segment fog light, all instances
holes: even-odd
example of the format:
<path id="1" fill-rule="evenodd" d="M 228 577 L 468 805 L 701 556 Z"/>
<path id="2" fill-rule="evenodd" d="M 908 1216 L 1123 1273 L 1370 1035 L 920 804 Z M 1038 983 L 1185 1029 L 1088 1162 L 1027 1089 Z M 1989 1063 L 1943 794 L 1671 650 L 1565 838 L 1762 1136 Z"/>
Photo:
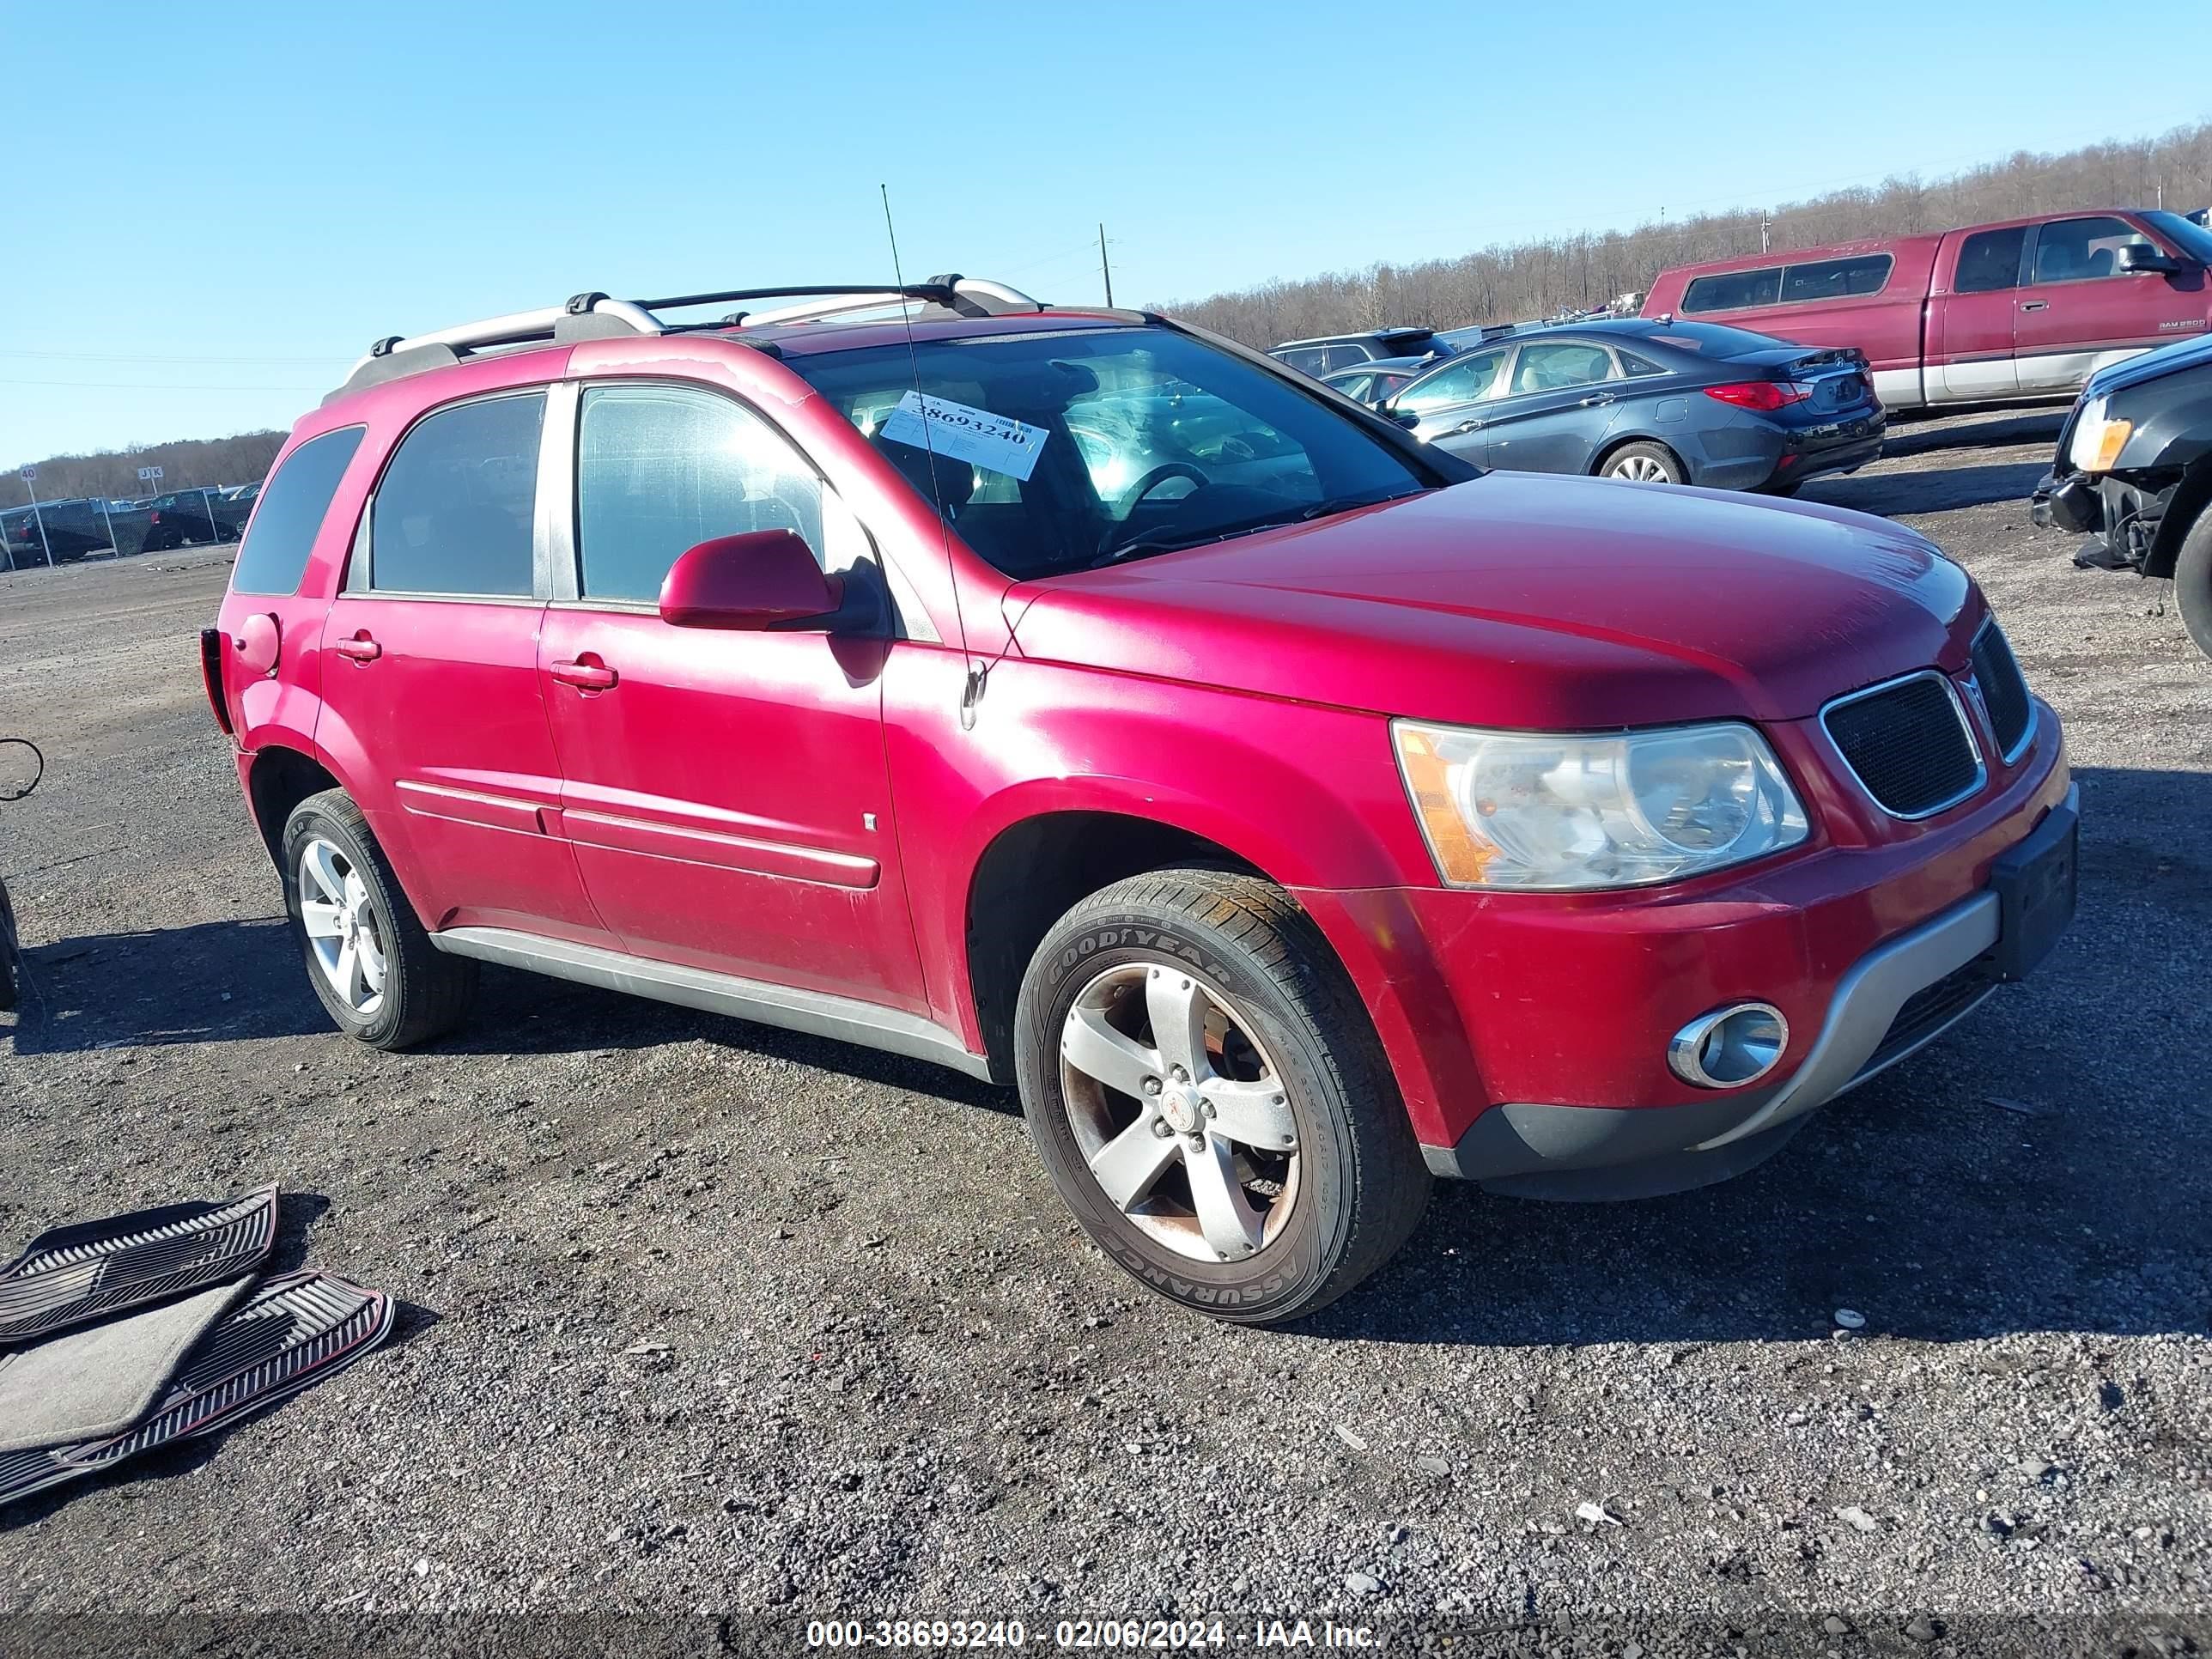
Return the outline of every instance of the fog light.
<path id="1" fill-rule="evenodd" d="M 1668 1047 L 1668 1064 L 1674 1073 L 1686 1082 L 1702 1088 L 1735 1088 L 1755 1081 L 1774 1068 L 1787 1047 L 1789 1026 L 1779 1010 L 1766 1003 L 1746 1002 L 1712 1011 L 1689 1023 L 1674 1036 Z"/>

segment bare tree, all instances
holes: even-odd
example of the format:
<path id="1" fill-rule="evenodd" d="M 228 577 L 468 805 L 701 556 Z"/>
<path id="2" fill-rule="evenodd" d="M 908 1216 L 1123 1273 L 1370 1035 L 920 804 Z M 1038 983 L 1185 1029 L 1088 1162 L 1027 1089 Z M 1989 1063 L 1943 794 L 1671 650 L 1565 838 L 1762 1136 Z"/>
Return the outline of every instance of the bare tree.
<path id="1" fill-rule="evenodd" d="M 1648 288 L 1658 272 L 1671 266 L 1759 251 L 1761 213 L 1752 208 L 1547 240 L 1493 246 L 1454 258 L 1404 265 L 1375 264 L 1158 307 L 1252 344 L 1411 322 L 1442 327 L 1530 319 Z M 2212 204 L 2212 121 L 2147 141 L 2094 145 L 2058 155 L 2020 152 L 1929 185 L 1913 173 L 1772 208 L 1767 244 L 1775 252 L 1863 239 L 1925 233 L 1982 222 L 2046 212 L 2159 204 L 2185 211 Z"/>

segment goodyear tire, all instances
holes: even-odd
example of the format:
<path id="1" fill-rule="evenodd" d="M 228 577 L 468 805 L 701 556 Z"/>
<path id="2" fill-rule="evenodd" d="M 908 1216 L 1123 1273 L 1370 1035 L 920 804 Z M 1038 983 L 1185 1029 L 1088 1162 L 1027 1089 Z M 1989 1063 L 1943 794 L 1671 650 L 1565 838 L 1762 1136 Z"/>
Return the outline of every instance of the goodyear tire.
<path id="1" fill-rule="evenodd" d="M 1028 966 L 1017 1006 L 1016 1064 L 1025 1117 L 1054 1186 L 1093 1241 L 1121 1267 L 1184 1308 L 1232 1322 L 1273 1325 L 1313 1313 L 1358 1285 L 1396 1253 L 1423 1216 L 1431 1182 L 1367 1014 L 1312 921 L 1279 888 L 1251 876 L 1208 869 L 1173 869 L 1127 878 L 1085 899 L 1048 933 Z"/>
<path id="2" fill-rule="evenodd" d="M 433 945 L 356 803 L 341 789 L 312 795 L 293 811 L 284 829 L 283 868 L 288 912 L 314 991 L 341 1031 L 369 1046 L 386 1050 L 404 1049 L 443 1036 L 464 1020 L 477 984 L 477 963 L 441 952 Z"/>

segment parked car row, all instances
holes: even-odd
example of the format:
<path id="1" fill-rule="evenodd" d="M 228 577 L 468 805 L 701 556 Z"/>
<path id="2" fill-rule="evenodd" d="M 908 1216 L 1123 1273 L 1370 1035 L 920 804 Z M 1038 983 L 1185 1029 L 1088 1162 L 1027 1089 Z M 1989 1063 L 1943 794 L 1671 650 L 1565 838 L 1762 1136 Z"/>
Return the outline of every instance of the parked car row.
<path id="1" fill-rule="evenodd" d="M 1285 343 L 1270 354 L 1393 417 L 1423 438 L 1487 466 L 1788 492 L 1820 473 L 1852 471 L 1879 456 L 1888 408 L 2053 397 L 2075 391 L 2101 369 L 2212 327 L 2212 236 L 2197 215 L 2116 210 L 2048 215 L 1944 232 L 1707 262 L 1662 272 L 1640 300 L 1640 324 L 1618 320 L 1623 301 L 1590 313 L 1563 313 L 1544 323 L 1485 329 L 1393 328 Z"/>
<path id="2" fill-rule="evenodd" d="M 52 562 L 68 562 L 112 549 L 122 554 L 176 550 L 184 546 L 238 541 L 262 487 L 258 482 L 246 485 L 186 489 L 138 499 L 65 498 L 0 511 L 0 559 L 9 569 Z"/>

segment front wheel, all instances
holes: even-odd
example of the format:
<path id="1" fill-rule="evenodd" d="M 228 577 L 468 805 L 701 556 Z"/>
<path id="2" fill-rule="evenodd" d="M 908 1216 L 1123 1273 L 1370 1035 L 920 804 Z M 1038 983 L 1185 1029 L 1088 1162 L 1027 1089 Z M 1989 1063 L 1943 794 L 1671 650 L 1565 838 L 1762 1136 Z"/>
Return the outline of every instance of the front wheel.
<path id="1" fill-rule="evenodd" d="M 1181 868 L 1130 878 L 1085 899 L 1045 936 L 1026 972 L 1017 1009 L 1017 1071 L 1026 1118 L 1054 1186 L 1094 1242 L 1122 1267 L 1185 1308 L 1238 1322 L 1277 1324 L 1311 1314 L 1359 1284 L 1395 1255 L 1422 1217 L 1431 1182 L 1366 1014 L 1313 924 L 1280 890 L 1252 876 Z"/>
<path id="2" fill-rule="evenodd" d="M 2212 505 L 2206 506 L 2182 543 L 2173 572 L 2177 605 L 2187 631 L 2199 651 L 2212 658 Z"/>
<path id="3" fill-rule="evenodd" d="M 477 973 L 474 960 L 442 954 L 430 941 L 355 801 L 342 790 L 331 789 L 310 797 L 294 810 L 287 823 L 283 844 L 287 907 L 313 989 L 340 1030 L 368 1045 L 385 1050 L 404 1049 L 441 1036 L 460 1024 L 473 997 Z"/>
<path id="4" fill-rule="evenodd" d="M 1665 446 L 1653 442 L 1641 441 L 1628 443 L 1608 456 L 1601 470 L 1601 476 L 1640 483 L 1682 484 L 1686 476 L 1680 460 Z"/>

